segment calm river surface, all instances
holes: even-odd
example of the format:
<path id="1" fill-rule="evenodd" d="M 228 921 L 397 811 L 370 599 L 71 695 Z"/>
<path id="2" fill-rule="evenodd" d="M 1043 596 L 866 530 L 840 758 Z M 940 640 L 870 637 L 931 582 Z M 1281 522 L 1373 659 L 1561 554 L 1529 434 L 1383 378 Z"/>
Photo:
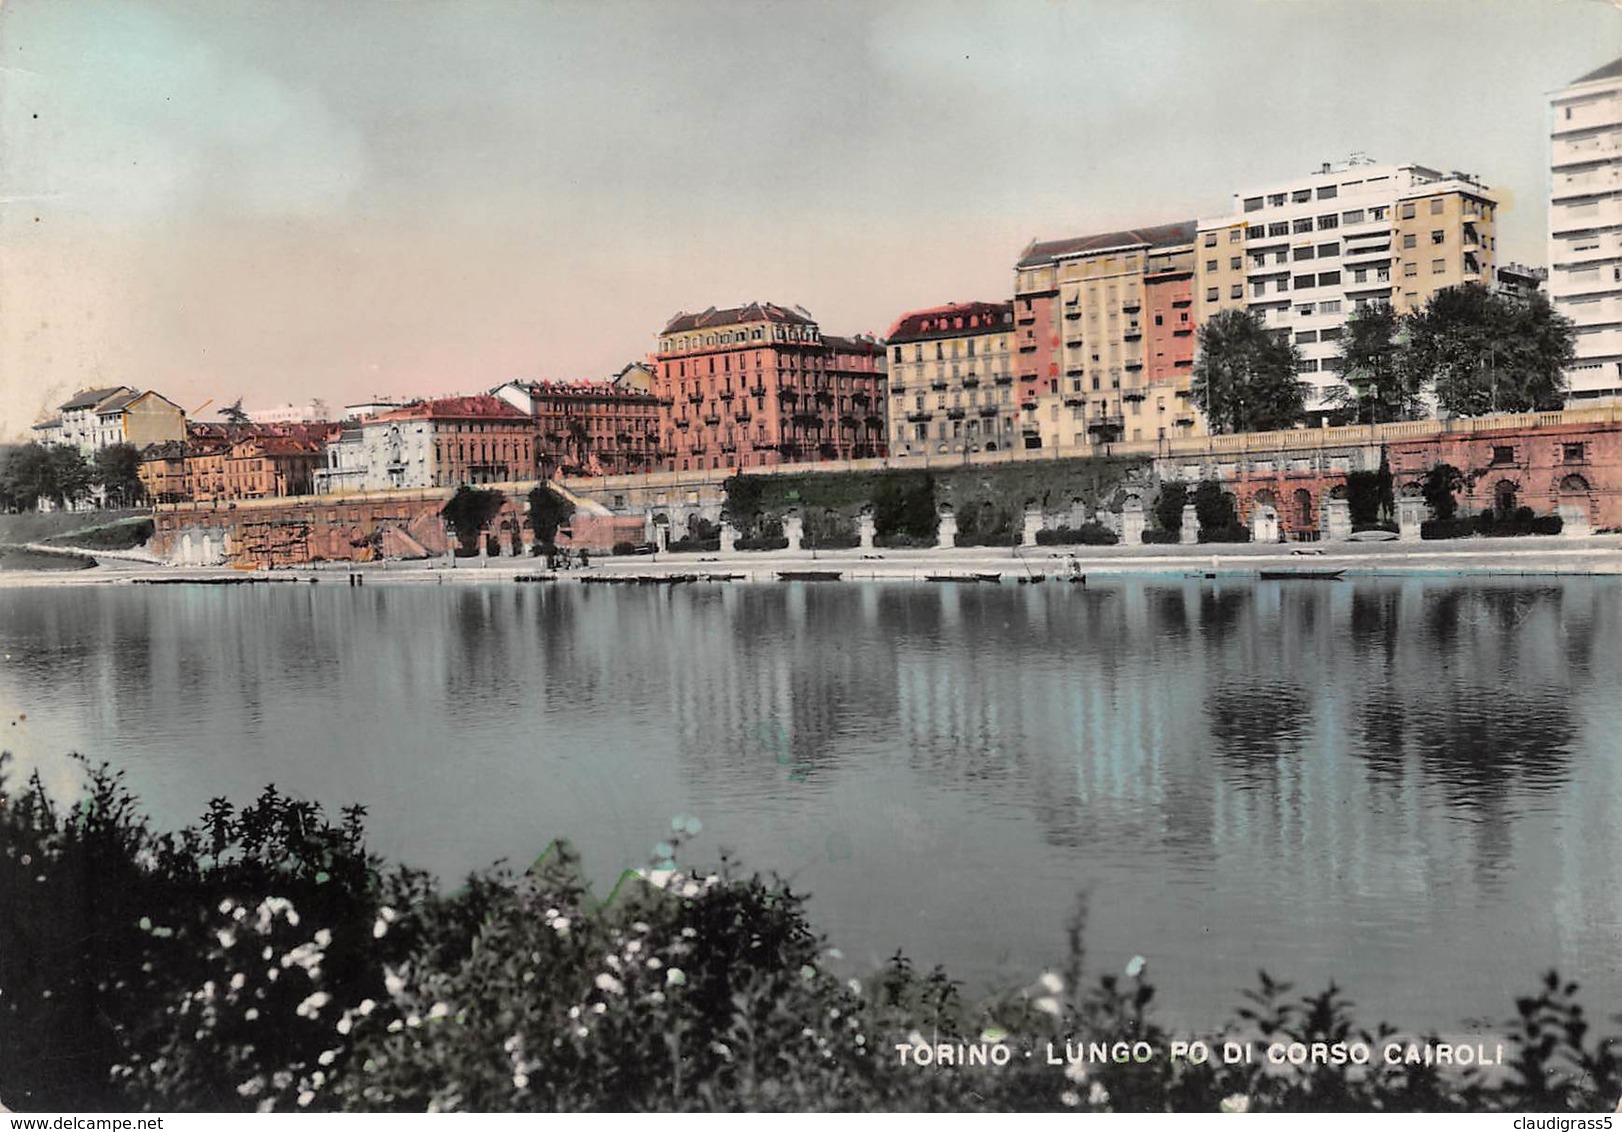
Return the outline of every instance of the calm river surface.
<path id="1" fill-rule="evenodd" d="M 811 895 L 811 913 L 858 972 L 900 948 L 924 965 L 941 962 L 976 989 L 1025 986 L 1064 957 L 1064 928 L 1082 891 L 1090 898 L 1086 945 L 1095 972 L 1146 955 L 1165 1019 L 1192 1030 L 1218 1025 L 1262 966 L 1313 991 L 1334 977 L 1365 1019 L 1429 1028 L 1503 1017 L 1549 965 L 1584 983 L 1583 1001 L 1601 1018 L 1622 1000 L 1622 597 L 1616 579 L 1464 580 L 1429 577 L 1318 583 L 1136 579 L 1078 587 L 843 585 L 620 587 L 481 585 L 28 588 L 0 590 L 0 743 L 62 785 L 78 781 L 65 751 L 115 762 L 162 826 L 194 820 L 214 795 L 246 802 L 268 782 L 336 810 L 364 802 L 376 850 L 454 879 L 503 857 L 521 869 L 557 835 L 575 841 L 602 891 L 621 867 L 644 864 L 677 813 L 705 822 L 685 859 L 709 865 L 727 848 L 749 869 L 778 870 Z"/>

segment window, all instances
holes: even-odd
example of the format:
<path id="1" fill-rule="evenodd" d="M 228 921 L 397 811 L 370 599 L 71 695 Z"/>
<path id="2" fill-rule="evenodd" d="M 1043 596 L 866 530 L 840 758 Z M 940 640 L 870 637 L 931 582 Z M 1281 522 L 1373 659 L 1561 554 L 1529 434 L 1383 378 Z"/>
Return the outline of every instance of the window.
<path id="1" fill-rule="evenodd" d="M 1563 462 L 1568 463 L 1581 463 L 1585 461 L 1586 444 L 1582 442 L 1575 442 L 1562 444 Z"/>
<path id="2" fill-rule="evenodd" d="M 1248 226 L 1245 231 L 1245 237 L 1251 239 L 1258 239 L 1266 236 L 1266 230 L 1264 226 L 1259 225 Z"/>
<path id="3" fill-rule="evenodd" d="M 1312 246 L 1307 246 L 1294 249 L 1293 256 L 1294 260 L 1298 261 L 1311 260 L 1314 256 L 1314 252 Z"/>
<path id="4" fill-rule="evenodd" d="M 1308 188 L 1294 190 L 1291 195 L 1292 201 L 1298 203 L 1311 200 L 1312 196 L 1312 190 Z"/>
<path id="5" fill-rule="evenodd" d="M 1432 261 L 1432 270 L 1433 274 L 1441 274 L 1445 272 L 1445 259 L 1436 259 Z"/>
<path id="6" fill-rule="evenodd" d="M 1363 210 L 1351 210 L 1343 213 L 1342 220 L 1344 224 L 1349 225 L 1360 224 L 1364 222 L 1364 214 Z"/>
<path id="7" fill-rule="evenodd" d="M 1324 342 L 1339 340 L 1342 335 L 1342 327 L 1325 327 L 1319 334 L 1319 340 Z"/>
<path id="8" fill-rule="evenodd" d="M 1243 292 L 1243 288 L 1242 284 L 1233 284 L 1230 293 L 1230 298 L 1237 300 L 1242 298 Z"/>
<path id="9" fill-rule="evenodd" d="M 1253 267 L 1263 267 L 1266 263 L 1266 254 L 1258 253 L 1252 255 L 1252 263 Z"/>
<path id="10" fill-rule="evenodd" d="M 1303 316 L 1310 316 L 1318 309 L 1316 305 L 1312 303 L 1305 303 L 1297 306 L 1297 314 Z"/>
<path id="11" fill-rule="evenodd" d="M 1338 271 L 1320 273 L 1318 280 L 1320 286 L 1338 286 L 1341 282 L 1341 273 Z"/>
<path id="12" fill-rule="evenodd" d="M 1514 450 L 1512 444 L 1502 446 L 1493 446 L 1491 463 L 1495 465 L 1514 463 Z"/>
<path id="13" fill-rule="evenodd" d="M 1229 231 L 1229 242 L 1232 243 L 1240 242 L 1243 235 L 1239 229 L 1236 227 Z"/>
<path id="14" fill-rule="evenodd" d="M 1158 326 L 1163 325 L 1163 316 L 1157 313 L 1154 317 L 1154 324 Z"/>
<path id="15" fill-rule="evenodd" d="M 1215 247 L 1217 242 L 1216 232 L 1206 233 L 1205 237 L 1204 246 L 1209 247 Z"/>
<path id="16" fill-rule="evenodd" d="M 1341 309 L 1341 304 L 1340 300 L 1323 301 L 1318 305 L 1319 313 L 1326 314 L 1339 313 Z"/>
<path id="17" fill-rule="evenodd" d="M 1286 292 L 1289 288 L 1289 278 L 1281 277 L 1276 280 L 1275 287 L 1275 292 Z"/>
<path id="18" fill-rule="evenodd" d="M 1417 264 L 1413 262 L 1408 262 L 1404 264 L 1403 273 L 1405 277 L 1413 277 L 1417 275 Z"/>
<path id="19" fill-rule="evenodd" d="M 1439 214 L 1443 212 L 1444 202 L 1442 198 L 1438 197 L 1430 200 L 1430 213 L 1434 215 Z"/>
<path id="20" fill-rule="evenodd" d="M 1286 200 L 1286 194 L 1282 193 L 1268 194 L 1267 202 L 1270 206 L 1277 207 L 1284 205 Z"/>
<path id="21" fill-rule="evenodd" d="M 1403 236 L 1403 241 L 1402 245 L 1404 249 L 1411 249 L 1416 247 L 1416 235 L 1412 233 L 1408 233 Z"/>
<path id="22" fill-rule="evenodd" d="M 1295 339 L 1296 344 L 1303 344 L 1318 342 L 1318 335 L 1317 331 L 1311 330 L 1296 332 Z"/>
<path id="23" fill-rule="evenodd" d="M 1433 230 L 1431 233 L 1431 241 L 1433 245 L 1439 245 L 1445 242 L 1445 234 L 1443 230 Z"/>
<path id="24" fill-rule="evenodd" d="M 1312 373 L 1318 371 L 1319 364 L 1317 359 L 1304 358 L 1298 360 L 1297 367 L 1297 373 Z"/>
<path id="25" fill-rule="evenodd" d="M 1402 204 L 1400 215 L 1402 219 L 1413 219 L 1416 214 L 1416 207 L 1414 203 L 1410 202 Z"/>
<path id="26" fill-rule="evenodd" d="M 1242 266 L 1242 257 L 1238 256 L 1233 256 L 1230 260 L 1230 268 L 1234 270 L 1239 270 Z"/>
<path id="27" fill-rule="evenodd" d="M 1386 219 L 1388 211 L 1387 206 L 1379 206 L 1369 209 L 1368 217 L 1370 221 L 1381 221 Z"/>
<path id="28" fill-rule="evenodd" d="M 1289 234 L 1289 226 L 1288 222 L 1273 222 L 1268 225 L 1267 236 L 1272 237 L 1285 236 Z"/>
<path id="29" fill-rule="evenodd" d="M 1352 275 L 1353 281 L 1357 283 L 1362 283 L 1367 281 L 1367 270 L 1360 268 L 1353 270 Z"/>
<path id="30" fill-rule="evenodd" d="M 1311 288 L 1314 283 L 1314 278 L 1311 274 L 1295 276 L 1294 285 L 1297 290 Z"/>
<path id="31" fill-rule="evenodd" d="M 1327 258 L 1339 256 L 1339 243 L 1318 244 L 1317 251 L 1318 258 Z"/>
<path id="32" fill-rule="evenodd" d="M 1309 218 L 1301 218 L 1293 221 L 1293 232 L 1297 233 L 1310 232 L 1313 230 L 1313 221 Z"/>
<path id="33" fill-rule="evenodd" d="M 1265 293 L 1265 281 L 1258 280 L 1252 283 L 1252 293 L 1253 297 L 1262 297 Z"/>
<path id="34" fill-rule="evenodd" d="M 1319 230 L 1327 230 L 1339 228 L 1339 218 L 1338 214 L 1332 213 L 1317 217 L 1317 226 Z"/>
<path id="35" fill-rule="evenodd" d="M 1244 211 L 1251 212 L 1261 209 L 1263 205 L 1263 198 L 1259 196 L 1257 197 L 1247 198 L 1244 202 Z"/>
<path id="36" fill-rule="evenodd" d="M 1321 200 L 1332 199 L 1336 198 L 1338 194 L 1338 188 L 1334 185 L 1329 185 L 1325 186 L 1320 186 L 1317 190 L 1317 199 Z"/>
<path id="37" fill-rule="evenodd" d="M 1218 300 L 1219 294 L 1219 289 L 1215 287 L 1207 288 L 1206 297 L 1207 301 L 1214 302 Z"/>
<path id="38" fill-rule="evenodd" d="M 1217 270 L 1218 264 L 1218 260 L 1213 259 L 1206 261 L 1205 268 L 1207 272 L 1213 273 Z"/>

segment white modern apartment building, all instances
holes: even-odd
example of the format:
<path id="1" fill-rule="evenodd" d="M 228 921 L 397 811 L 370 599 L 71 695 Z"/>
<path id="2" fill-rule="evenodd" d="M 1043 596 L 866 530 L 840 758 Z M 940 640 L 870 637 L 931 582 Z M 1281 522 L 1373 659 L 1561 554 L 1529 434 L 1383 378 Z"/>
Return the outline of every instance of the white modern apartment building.
<path id="1" fill-rule="evenodd" d="M 1583 76 L 1552 96 L 1550 205 L 1549 210 L 1549 295 L 1557 310 L 1577 324 L 1576 360 L 1569 374 L 1569 403 L 1580 405 L 1622 398 L 1622 63 L 1621 59 Z"/>
<path id="2" fill-rule="evenodd" d="M 1467 282 L 1491 282 L 1497 197 L 1469 174 L 1440 172 L 1420 165 L 1377 165 L 1358 157 L 1285 182 L 1237 193 L 1233 215 L 1200 223 L 1202 245 L 1216 242 L 1227 255 L 1228 242 L 1212 238 L 1242 225 L 1243 278 L 1198 279 L 1203 318 L 1224 307 L 1247 307 L 1269 326 L 1290 334 L 1301 356 L 1301 378 L 1312 387 L 1308 397 L 1309 424 L 1322 423 L 1327 412 L 1326 393 L 1338 383 L 1346 320 L 1355 309 L 1384 302 L 1401 311 L 1419 310 L 1437 290 Z"/>

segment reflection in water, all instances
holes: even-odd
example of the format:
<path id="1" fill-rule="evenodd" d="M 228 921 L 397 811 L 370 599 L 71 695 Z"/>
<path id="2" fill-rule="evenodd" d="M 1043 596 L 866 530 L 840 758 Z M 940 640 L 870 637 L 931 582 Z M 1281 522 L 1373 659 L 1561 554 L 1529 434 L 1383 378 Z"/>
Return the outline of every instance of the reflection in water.
<path id="1" fill-rule="evenodd" d="M 1622 849 L 1593 830 L 1615 829 L 1621 807 L 1618 592 L 1600 579 L 1522 584 L 1416 578 L 1327 584 L 1145 580 L 1078 587 L 916 585 L 609 587 L 551 586 L 127 588 L 0 591 L 0 706 L 29 717 L 7 737 L 22 756 L 61 777 L 65 750 L 117 759 L 161 822 L 189 820 L 216 793 L 246 798 L 268 781 L 334 808 L 355 800 L 370 805 L 378 849 L 451 875 L 506 856 L 522 864 L 559 833 L 575 838 L 600 877 L 640 862 L 678 811 L 704 817 L 708 854 L 729 846 L 751 867 L 782 870 L 812 892 L 818 919 L 849 954 L 874 962 L 899 947 L 979 983 L 1018 985 L 1055 958 L 1076 891 L 1092 892 L 1088 945 L 1102 963 L 1139 951 L 1154 960 L 1169 1008 L 1189 1026 L 1214 1023 L 1261 962 L 1303 981 L 1336 977 L 1374 1010 L 1426 1027 L 1501 1008 L 1504 992 L 1550 964 L 1622 995 Z"/>

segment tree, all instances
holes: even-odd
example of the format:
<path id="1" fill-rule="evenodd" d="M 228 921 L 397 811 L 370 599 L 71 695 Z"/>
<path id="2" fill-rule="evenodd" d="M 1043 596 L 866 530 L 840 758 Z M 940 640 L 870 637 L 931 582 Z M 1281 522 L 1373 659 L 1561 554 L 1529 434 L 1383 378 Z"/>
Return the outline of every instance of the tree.
<path id="1" fill-rule="evenodd" d="M 1458 506 L 1455 493 L 1465 485 L 1462 473 L 1451 464 L 1441 463 L 1432 467 L 1424 476 L 1421 485 L 1421 493 L 1436 519 L 1445 521 L 1454 518 Z"/>
<path id="2" fill-rule="evenodd" d="M 229 426 L 238 427 L 246 426 L 252 422 L 249 415 L 242 407 L 242 398 L 238 397 L 233 403 L 220 409 L 220 413 Z"/>
<path id="3" fill-rule="evenodd" d="M 1290 339 L 1268 330 L 1257 317 L 1247 311 L 1229 310 L 1214 315 L 1199 331 L 1199 346 L 1192 379 L 1192 396 L 1205 415 L 1209 429 L 1214 433 L 1260 431 L 1288 428 L 1299 422 L 1305 411 L 1303 388 L 1297 377 L 1299 358 Z"/>
<path id="4" fill-rule="evenodd" d="M 1206 534 L 1224 531 L 1237 524 L 1238 518 L 1232 497 L 1225 491 L 1219 481 L 1209 479 L 1200 481 L 1193 494 L 1193 501 L 1196 511 L 1200 532 Z"/>
<path id="5" fill-rule="evenodd" d="M 1160 529 L 1169 532 L 1180 532 L 1183 520 L 1183 509 L 1189 500 L 1186 485 L 1180 482 L 1164 482 L 1152 509 L 1157 523 Z"/>
<path id="6" fill-rule="evenodd" d="M 528 498 L 530 527 L 534 531 L 537 543 L 549 549 L 554 547 L 557 531 L 574 513 L 575 505 L 554 492 L 549 485 L 542 484 L 532 490 Z"/>
<path id="7" fill-rule="evenodd" d="M 1345 410 L 1353 422 L 1371 424 L 1416 419 L 1423 415 L 1422 383 L 1408 362 L 1406 326 L 1389 304 L 1379 303 L 1353 313 L 1348 320 L 1342 353 L 1341 382 L 1327 393 L 1327 400 Z"/>
<path id="8" fill-rule="evenodd" d="M 1408 363 L 1418 378 L 1432 383 L 1438 408 L 1463 416 L 1558 409 L 1563 405 L 1566 385 L 1564 373 L 1575 357 L 1575 329 L 1571 321 L 1556 313 L 1545 296 L 1537 294 L 1522 300 L 1496 294 L 1477 283 L 1440 290 L 1409 323 Z"/>
<path id="9" fill-rule="evenodd" d="M 451 527 L 460 548 L 467 554 L 476 553 L 480 536 L 486 526 L 501 510 L 505 499 L 499 491 L 472 488 L 464 484 L 459 487 L 441 511 L 441 515 Z"/>
<path id="10" fill-rule="evenodd" d="M 52 445 L 47 448 L 47 463 L 46 470 L 48 479 L 44 493 L 59 508 L 83 501 L 89 494 L 94 482 L 94 474 L 88 460 L 76 447 L 65 445 Z"/>
<path id="11" fill-rule="evenodd" d="M 103 487 L 108 503 L 120 506 L 133 506 L 143 497 L 143 485 L 139 476 L 141 460 L 139 451 L 129 444 L 116 444 L 100 450 L 95 456 L 95 481 Z"/>

